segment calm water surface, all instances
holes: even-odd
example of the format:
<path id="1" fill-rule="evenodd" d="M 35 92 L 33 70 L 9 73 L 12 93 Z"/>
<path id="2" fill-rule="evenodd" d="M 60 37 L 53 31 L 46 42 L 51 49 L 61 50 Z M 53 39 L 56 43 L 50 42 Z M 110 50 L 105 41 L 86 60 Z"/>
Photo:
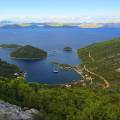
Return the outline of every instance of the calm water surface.
<path id="1" fill-rule="evenodd" d="M 81 63 L 81 61 L 76 54 L 76 50 L 81 47 L 83 47 L 90 44 L 107 40 L 111 39 L 115 37 L 120 37 L 120 29 L 116 28 L 110 28 L 90 29 L 70 28 L 39 28 L 35 29 L 0 29 L 0 44 L 9 44 L 13 43 L 16 44 L 27 45 L 27 44 L 44 49 L 44 50 L 48 51 L 48 56 L 46 59 L 34 61 L 16 60 L 11 59 L 8 54 L 12 51 L 9 49 L 0 49 L 0 58 L 7 61 L 7 62 L 12 63 L 17 65 L 23 70 L 28 73 L 26 77 L 28 81 L 33 82 L 38 82 L 51 84 L 68 83 L 74 80 L 80 80 L 80 76 L 73 71 L 62 71 L 60 70 L 58 74 L 54 74 L 53 71 L 53 67 L 49 62 L 53 61 L 57 61 L 61 63 L 65 63 L 75 65 Z M 74 49 L 73 50 L 72 52 L 64 52 L 63 49 L 66 46 L 70 46 Z M 55 54 L 54 50 L 55 51 L 57 52 Z"/>

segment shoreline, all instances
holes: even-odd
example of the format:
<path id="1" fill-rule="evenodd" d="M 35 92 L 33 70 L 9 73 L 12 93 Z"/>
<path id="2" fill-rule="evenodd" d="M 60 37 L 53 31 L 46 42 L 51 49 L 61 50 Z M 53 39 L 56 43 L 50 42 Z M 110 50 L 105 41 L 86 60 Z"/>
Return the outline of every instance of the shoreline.
<path id="1" fill-rule="evenodd" d="M 78 66 L 77 64 L 73 70 L 83 78 L 84 78 L 82 67 L 80 70 L 80 67 L 78 71 L 79 64 Z"/>
<path id="2" fill-rule="evenodd" d="M 79 65 L 77 65 L 77 67 L 76 65 L 74 69 L 76 73 L 77 72 L 82 78 L 83 79 L 79 82 L 82 83 L 83 86 L 86 86 L 88 84 L 93 84 L 93 78 L 90 73 L 91 73 L 85 66 L 84 64 L 84 67 L 82 67 Z"/>
<path id="3" fill-rule="evenodd" d="M 20 58 L 8 56 L 12 59 L 21 60 L 40 60 L 45 58 Z"/>

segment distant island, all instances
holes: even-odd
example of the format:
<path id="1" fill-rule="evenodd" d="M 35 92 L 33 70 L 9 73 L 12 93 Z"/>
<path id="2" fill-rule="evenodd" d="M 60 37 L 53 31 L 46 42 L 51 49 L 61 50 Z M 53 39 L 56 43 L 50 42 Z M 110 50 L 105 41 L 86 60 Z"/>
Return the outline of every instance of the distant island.
<path id="1" fill-rule="evenodd" d="M 68 47 L 64 47 L 64 51 L 72 51 L 72 48 L 67 46 Z"/>
<path id="2" fill-rule="evenodd" d="M 98 24 L 94 23 L 91 23 L 87 24 L 80 24 L 80 28 L 100 28 L 104 27 L 104 24 Z"/>
<path id="3" fill-rule="evenodd" d="M 23 47 L 21 45 L 13 44 L 2 44 L 1 43 L 0 48 L 18 48 Z"/>
<path id="4" fill-rule="evenodd" d="M 85 29 L 90 28 L 120 28 L 120 23 L 119 21 L 115 21 L 106 23 L 98 23 L 96 22 L 92 23 L 94 22 L 86 23 L 79 22 L 77 23 L 70 23 L 58 22 L 42 23 L 34 23 L 24 22 L 18 23 L 10 21 L 9 22 L 3 21 L 1 21 L 0 24 L 0 29 L 2 28 L 6 29 L 10 29 L 23 28 L 75 28 L 73 27 L 78 28 L 87 28 Z"/>
<path id="5" fill-rule="evenodd" d="M 22 27 L 31 27 L 33 25 L 29 23 L 22 23 L 20 24 L 16 24 L 17 26 Z"/>
<path id="6" fill-rule="evenodd" d="M 32 59 L 41 59 L 46 57 L 47 56 L 47 52 L 41 49 L 33 47 L 34 46 L 27 45 L 22 47 L 21 47 L 17 49 L 10 54 L 11 57 L 17 59 L 24 59 L 26 60 L 29 59 L 27 60 Z"/>
<path id="7" fill-rule="evenodd" d="M 62 27 L 66 25 L 62 23 L 50 23 L 46 25 L 49 25 L 47 26 L 56 27 Z"/>

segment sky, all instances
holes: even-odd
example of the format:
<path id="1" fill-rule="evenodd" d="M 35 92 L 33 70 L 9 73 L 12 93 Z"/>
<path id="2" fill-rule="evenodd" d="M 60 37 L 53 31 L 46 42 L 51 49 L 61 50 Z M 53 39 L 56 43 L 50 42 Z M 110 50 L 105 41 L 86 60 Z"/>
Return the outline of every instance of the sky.
<path id="1" fill-rule="evenodd" d="M 58 17 L 61 21 L 61 17 L 63 21 L 63 19 L 72 18 L 76 20 L 76 19 L 81 18 L 86 19 L 100 17 L 105 18 L 116 17 L 120 17 L 120 0 L 0 0 L 0 19 L 14 18 L 15 19 L 19 18 L 20 19 L 43 19 L 41 20 L 48 19 L 54 18 L 58 19 Z"/>

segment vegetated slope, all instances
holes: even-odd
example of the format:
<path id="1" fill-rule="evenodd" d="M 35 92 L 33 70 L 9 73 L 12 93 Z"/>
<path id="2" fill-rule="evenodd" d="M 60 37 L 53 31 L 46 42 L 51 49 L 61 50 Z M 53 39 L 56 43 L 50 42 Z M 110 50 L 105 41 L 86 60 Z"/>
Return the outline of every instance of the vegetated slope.
<path id="1" fill-rule="evenodd" d="M 120 89 L 120 83 L 118 82 L 113 82 L 113 85 L 107 89 L 96 88 L 96 86 L 90 86 L 82 87 L 78 85 L 74 85 L 70 87 L 60 86 L 53 86 L 36 83 L 27 83 L 22 77 L 13 79 L 13 78 L 9 79 L 9 80 L 4 77 L 4 79 L 0 77 L 0 98 L 11 103 L 19 105 L 23 107 L 35 108 L 39 110 L 39 114 L 35 115 L 35 120 L 120 120 L 120 93 L 119 95 Z M 120 52 L 118 52 L 120 40 L 116 39 L 114 40 L 97 44 L 83 48 L 78 50 L 78 53 L 84 61 L 85 66 L 88 68 L 92 71 L 99 73 L 97 74 L 102 74 L 103 67 L 97 66 L 100 62 L 102 66 L 102 61 L 108 60 L 113 61 L 110 65 L 109 62 L 107 66 L 111 66 L 111 64 L 114 63 L 114 60 L 112 57 L 113 60 L 111 60 L 111 55 L 115 55 Z M 109 48 L 110 48 L 110 53 L 109 50 L 105 50 Z M 119 60 L 117 64 L 118 66 L 119 64 Z M 106 72 L 107 72 L 106 68 L 104 68 Z M 104 75 L 109 75 L 108 73 Z M 119 57 L 115 57 L 116 59 Z M 117 68 L 116 66 L 115 69 Z"/>
<path id="2" fill-rule="evenodd" d="M 89 86 L 84 87 L 78 86 L 80 85 L 73 86 L 68 88 L 63 86 L 53 86 L 36 83 L 27 83 L 23 77 L 13 78 L 12 77 L 8 79 L 5 75 L 4 77 L 0 78 L 0 99 L 2 99 L 13 104 L 14 104 L 18 105 L 22 107 L 35 108 L 39 110 L 39 114 L 35 114 L 35 120 L 90 120 L 92 117 L 92 120 L 119 120 L 120 116 L 120 96 L 119 92 L 120 90 L 119 86 L 120 84 L 119 83 L 107 89 L 101 89 Z M 4 66 L 5 68 L 8 66 Z"/>
<path id="3" fill-rule="evenodd" d="M 36 48 L 32 46 L 28 45 L 24 46 L 18 49 L 11 53 L 11 57 L 21 59 L 41 59 L 47 56 L 47 52 L 43 51 L 42 49 Z"/>
<path id="4" fill-rule="evenodd" d="M 18 48 L 23 47 L 21 45 L 13 44 L 1 44 L 0 47 L 3 48 Z"/>
<path id="5" fill-rule="evenodd" d="M 17 66 L 10 64 L 9 64 L 5 62 L 0 59 L 0 77 L 11 78 L 15 77 L 14 76 L 14 73 L 16 73 L 20 72 L 20 70 Z"/>
<path id="6" fill-rule="evenodd" d="M 94 72 L 102 76 L 109 81 L 119 81 L 120 79 L 120 71 L 119 73 L 120 65 L 120 38 L 117 38 L 109 41 L 107 41 L 100 43 L 98 43 L 87 46 L 88 47 L 78 49 L 78 54 L 83 61 L 83 64 L 87 66 L 87 68 L 93 72 Z"/>
<path id="7" fill-rule="evenodd" d="M 18 107 L 14 105 L 7 103 L 10 102 L 14 104 L 16 104 L 16 98 L 14 98 L 14 94 L 17 98 L 17 84 L 14 84 L 18 82 L 18 79 L 24 79 L 22 76 L 22 73 L 19 68 L 15 65 L 13 65 L 3 61 L 0 58 L 0 120 L 33 120 L 32 112 L 33 113 L 34 113 L 38 112 L 33 109 L 22 110 L 21 107 Z M 21 76 L 19 75 L 20 76 L 16 78 L 15 73 L 21 73 Z M 1 101 L 1 99 L 2 99 L 7 102 L 5 102 Z M 22 81 L 26 82 L 24 80 Z"/>
<path id="8" fill-rule="evenodd" d="M 74 86 L 69 88 L 57 86 L 52 86 L 41 84 L 33 83 L 29 83 L 25 82 L 23 78 L 16 79 L 12 80 L 4 80 L 4 81 L 0 79 L 0 97 L 4 100 L 8 101 L 11 103 L 19 105 L 23 107 L 35 108 L 39 110 L 39 114 L 35 115 L 35 120 L 91 120 L 92 117 L 92 120 L 119 120 L 120 116 L 120 97 L 119 92 L 120 90 L 119 85 L 112 88 L 106 89 L 96 89 L 94 88 Z"/>

